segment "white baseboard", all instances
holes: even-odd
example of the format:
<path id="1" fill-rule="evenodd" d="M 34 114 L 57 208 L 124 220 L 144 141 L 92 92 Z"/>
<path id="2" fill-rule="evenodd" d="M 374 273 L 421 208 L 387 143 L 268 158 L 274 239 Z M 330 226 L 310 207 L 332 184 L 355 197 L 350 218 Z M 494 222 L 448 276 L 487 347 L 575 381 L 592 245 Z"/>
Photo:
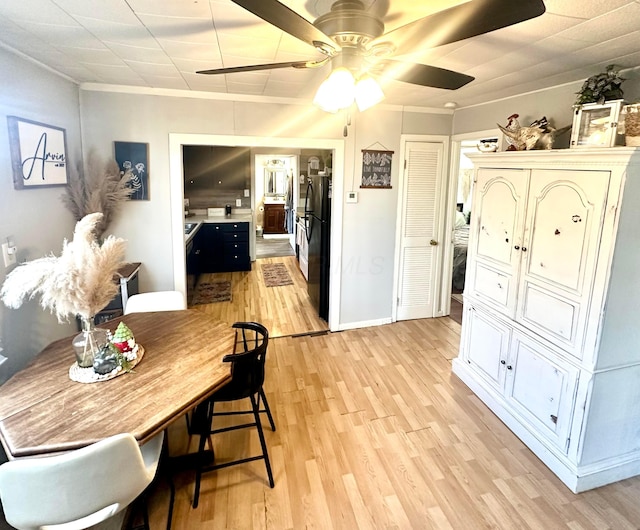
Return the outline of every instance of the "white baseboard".
<path id="1" fill-rule="evenodd" d="M 336 331 L 342 331 L 367 327 L 377 326 L 384 325 L 392 323 L 391 317 L 387 318 L 367 321 L 363 321 L 350 323 L 344 323 L 339 325 Z"/>

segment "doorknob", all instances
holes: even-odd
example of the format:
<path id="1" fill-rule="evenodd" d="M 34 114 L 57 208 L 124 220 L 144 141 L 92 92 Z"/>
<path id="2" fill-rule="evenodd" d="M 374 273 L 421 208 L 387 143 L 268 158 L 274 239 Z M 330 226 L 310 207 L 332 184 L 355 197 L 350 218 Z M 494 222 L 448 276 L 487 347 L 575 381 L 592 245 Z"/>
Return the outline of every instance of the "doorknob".
<path id="1" fill-rule="evenodd" d="M 437 246 L 438 244 L 438 242 L 436 240 L 432 239 L 430 241 L 430 245 L 433 246 Z"/>

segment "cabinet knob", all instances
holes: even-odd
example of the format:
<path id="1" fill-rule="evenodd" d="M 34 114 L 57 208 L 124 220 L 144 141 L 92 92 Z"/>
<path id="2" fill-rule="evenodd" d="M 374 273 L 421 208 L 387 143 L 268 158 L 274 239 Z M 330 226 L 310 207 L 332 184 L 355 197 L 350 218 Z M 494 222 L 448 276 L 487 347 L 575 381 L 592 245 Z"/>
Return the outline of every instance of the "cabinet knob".
<path id="1" fill-rule="evenodd" d="M 234 234 L 234 238 L 237 238 L 239 236 L 236 234 Z"/>
<path id="2" fill-rule="evenodd" d="M 217 231 L 218 230 L 221 228 L 218 226 L 215 227 Z"/>
<path id="3" fill-rule="evenodd" d="M 438 242 L 436 240 L 432 239 L 430 241 L 430 245 L 433 246 L 437 246 L 438 244 Z"/>
<path id="4" fill-rule="evenodd" d="M 509 370 L 512 370 L 512 365 L 507 365 L 507 367 L 505 367 Z"/>
<path id="5" fill-rule="evenodd" d="M 503 366 L 504 364 L 505 366 L 506 362 L 505 360 L 501 360 L 500 362 Z"/>
<path id="6" fill-rule="evenodd" d="M 527 247 L 522 247 L 522 251 L 525 252 L 527 251 Z"/>
<path id="7" fill-rule="evenodd" d="M 519 250 L 520 248 L 520 246 L 519 245 L 515 245 L 514 248 L 515 250 Z"/>

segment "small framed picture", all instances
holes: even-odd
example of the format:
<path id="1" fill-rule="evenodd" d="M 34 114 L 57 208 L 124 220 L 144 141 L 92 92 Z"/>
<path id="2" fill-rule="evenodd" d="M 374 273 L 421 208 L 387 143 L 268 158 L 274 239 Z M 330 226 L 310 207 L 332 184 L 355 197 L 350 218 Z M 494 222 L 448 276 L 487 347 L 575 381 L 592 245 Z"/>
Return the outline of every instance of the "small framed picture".
<path id="1" fill-rule="evenodd" d="M 131 200 L 149 200 L 149 178 L 148 155 L 148 143 L 114 141 L 115 158 L 122 174 L 128 170 L 131 174 L 131 178 L 127 184 L 134 190 L 130 197 Z"/>
<path id="2" fill-rule="evenodd" d="M 15 189 L 30 189 L 54 186 L 65 186 L 68 182 L 66 136 L 65 129 L 8 115 L 8 127 L 14 186 Z"/>
<path id="3" fill-rule="evenodd" d="M 616 143 L 618 131 L 618 122 L 621 110 L 623 104 L 623 100 L 614 100 L 599 104 L 595 103 L 591 104 L 578 105 L 574 107 L 574 116 L 572 130 L 570 148 L 613 147 Z"/>

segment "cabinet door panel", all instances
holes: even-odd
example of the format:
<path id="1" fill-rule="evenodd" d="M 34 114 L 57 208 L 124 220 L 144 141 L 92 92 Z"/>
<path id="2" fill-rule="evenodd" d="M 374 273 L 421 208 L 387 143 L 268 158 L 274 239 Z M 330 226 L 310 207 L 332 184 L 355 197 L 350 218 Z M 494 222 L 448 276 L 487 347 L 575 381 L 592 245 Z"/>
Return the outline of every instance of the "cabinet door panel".
<path id="1" fill-rule="evenodd" d="M 474 206 L 471 233 L 472 246 L 470 250 L 470 259 L 477 262 L 479 266 L 468 271 L 467 290 L 470 295 L 479 294 L 487 302 L 510 317 L 515 317 L 516 289 L 508 287 L 516 285 L 520 256 L 521 239 L 528 183 L 529 170 L 480 169 L 477 174 L 473 202 Z"/>
<path id="2" fill-rule="evenodd" d="M 516 320 L 537 332 L 579 357 L 597 256 L 600 228 L 607 196 L 609 172 L 603 171 L 533 170 L 531 179 L 529 196 L 527 202 L 527 219 L 523 247 L 523 260 Z"/>
<path id="3" fill-rule="evenodd" d="M 508 401 L 526 421 L 533 426 L 535 432 L 539 433 L 566 452 L 568 445 L 568 436 L 571 422 L 579 371 L 574 367 L 559 360 L 555 354 L 536 342 L 514 331 L 512 342 L 512 348 L 510 361 L 512 368 L 509 372 L 509 380 L 507 394 Z"/>
<path id="4" fill-rule="evenodd" d="M 533 172 L 528 203 L 528 254 L 526 274 L 541 280 L 580 294 L 586 271 L 587 262 L 594 249 L 600 225 L 605 202 L 609 176 L 609 172 L 579 171 L 560 171 L 538 170 Z"/>
<path id="5" fill-rule="evenodd" d="M 471 365 L 477 373 L 493 386 L 502 392 L 504 385 L 504 374 L 509 345 L 509 328 L 500 322 L 472 306 L 465 304 L 465 322 L 466 332 L 464 338 L 463 355 L 467 363 Z"/>

